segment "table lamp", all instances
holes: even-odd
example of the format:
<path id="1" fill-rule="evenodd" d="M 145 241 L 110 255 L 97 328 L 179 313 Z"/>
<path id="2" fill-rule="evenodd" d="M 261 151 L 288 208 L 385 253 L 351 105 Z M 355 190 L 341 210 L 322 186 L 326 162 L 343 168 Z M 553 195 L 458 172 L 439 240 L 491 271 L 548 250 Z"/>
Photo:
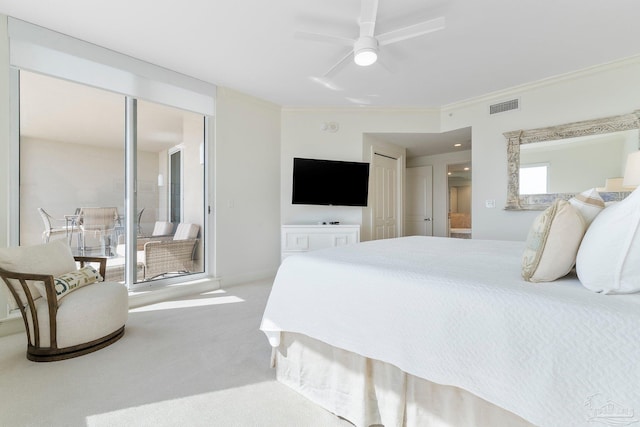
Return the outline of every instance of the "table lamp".
<path id="1" fill-rule="evenodd" d="M 628 155 L 627 160 L 624 177 L 623 184 L 624 186 L 628 186 L 637 187 L 640 183 L 640 151 L 637 151 Z"/>

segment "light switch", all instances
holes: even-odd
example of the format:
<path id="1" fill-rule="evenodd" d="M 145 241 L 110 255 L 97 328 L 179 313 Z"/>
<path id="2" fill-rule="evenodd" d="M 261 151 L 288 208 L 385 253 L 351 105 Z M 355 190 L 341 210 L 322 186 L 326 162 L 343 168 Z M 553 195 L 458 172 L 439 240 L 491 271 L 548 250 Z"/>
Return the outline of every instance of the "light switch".
<path id="1" fill-rule="evenodd" d="M 495 208 L 496 206 L 496 201 L 492 199 L 487 199 L 489 200 L 485 200 L 485 207 L 488 208 Z"/>

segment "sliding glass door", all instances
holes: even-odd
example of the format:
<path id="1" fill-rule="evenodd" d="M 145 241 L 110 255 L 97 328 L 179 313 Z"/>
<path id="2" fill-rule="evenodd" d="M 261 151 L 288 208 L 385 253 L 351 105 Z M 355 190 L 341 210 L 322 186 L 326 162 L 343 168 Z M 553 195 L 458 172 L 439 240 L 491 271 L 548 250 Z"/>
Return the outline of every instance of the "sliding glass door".
<path id="1" fill-rule="evenodd" d="M 138 175 L 137 198 L 137 211 L 140 221 L 137 231 L 138 263 L 144 258 L 144 266 L 140 265 L 138 269 L 138 280 L 140 281 L 140 270 L 144 269 L 144 281 L 204 272 L 205 197 L 205 160 L 201 150 L 205 142 L 204 124 L 206 119 L 201 115 L 147 101 L 137 101 L 137 167 Z"/>
<path id="2" fill-rule="evenodd" d="M 147 101 L 131 99 L 119 94 L 27 71 L 19 71 L 20 123 L 20 191 L 19 236 L 21 245 L 35 244 L 56 239 L 65 239 L 75 254 L 107 257 L 107 280 L 125 282 L 129 285 L 164 283 L 169 278 L 181 277 L 205 271 L 205 160 L 203 155 L 205 139 L 205 118 L 201 115 Z M 174 164 L 175 153 L 179 153 L 179 167 Z M 128 268 L 134 273 L 128 277 Z"/>

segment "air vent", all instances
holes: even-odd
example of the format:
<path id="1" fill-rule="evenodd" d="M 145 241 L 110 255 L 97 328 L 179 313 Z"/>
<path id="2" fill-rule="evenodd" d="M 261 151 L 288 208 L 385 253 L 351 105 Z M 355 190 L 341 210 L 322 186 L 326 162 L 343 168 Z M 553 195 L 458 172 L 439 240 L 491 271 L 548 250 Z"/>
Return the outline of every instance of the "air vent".
<path id="1" fill-rule="evenodd" d="M 517 98 L 511 100 L 491 105 L 490 106 L 489 111 L 490 115 L 501 113 L 514 110 L 519 110 L 519 99 Z"/>

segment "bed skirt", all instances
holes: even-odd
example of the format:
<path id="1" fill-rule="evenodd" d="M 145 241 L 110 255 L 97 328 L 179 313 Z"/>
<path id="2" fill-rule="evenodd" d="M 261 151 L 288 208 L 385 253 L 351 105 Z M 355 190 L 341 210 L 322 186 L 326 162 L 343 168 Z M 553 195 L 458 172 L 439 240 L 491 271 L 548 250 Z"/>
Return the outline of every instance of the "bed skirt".
<path id="1" fill-rule="evenodd" d="M 386 427 L 404 426 L 437 427 L 467 427 L 490 426 L 533 427 L 531 423 L 512 413 L 488 402 L 460 388 L 437 384 L 405 373 L 391 364 L 371 359 L 334 347 L 300 334 L 282 332 L 280 347 L 275 349 L 275 362 L 277 379 L 315 403 L 359 427 L 382 425 Z"/>

